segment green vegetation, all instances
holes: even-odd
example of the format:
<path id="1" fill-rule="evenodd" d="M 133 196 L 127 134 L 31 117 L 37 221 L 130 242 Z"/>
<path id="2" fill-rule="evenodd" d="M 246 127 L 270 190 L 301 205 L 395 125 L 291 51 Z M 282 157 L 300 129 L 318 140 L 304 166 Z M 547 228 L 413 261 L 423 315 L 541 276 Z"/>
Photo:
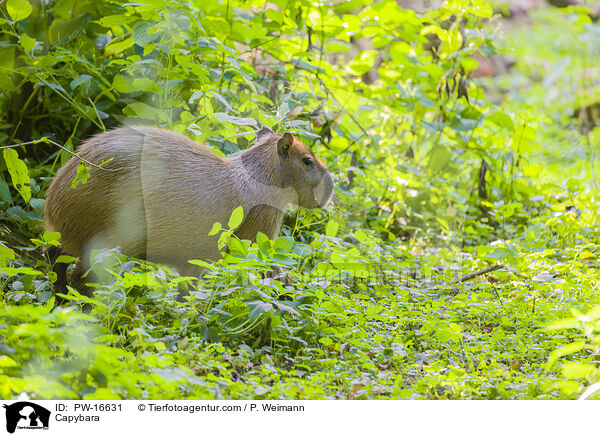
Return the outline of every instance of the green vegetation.
<path id="1" fill-rule="evenodd" d="M 548 6 L 529 11 L 529 23 L 494 17 L 494 8 L 483 0 L 450 0 L 437 9 L 418 12 L 400 7 L 395 0 L 314 3 L 304 0 L 246 1 L 110 0 L 7 0 L 0 4 L 0 145 L 22 145 L 3 149 L 0 165 L 0 398 L 10 399 L 25 391 L 31 398 L 142 399 L 216 398 L 313 399 L 437 398 L 458 399 L 576 398 L 599 379 L 600 315 L 598 294 L 600 245 L 599 192 L 600 91 L 598 38 L 600 29 L 586 6 L 559 9 Z M 229 250 L 221 262 L 205 264 L 207 272 L 185 302 L 176 301 L 179 283 L 189 280 L 163 266 L 128 258 L 115 249 L 94 253 L 93 268 L 106 276 L 91 299 L 71 289 L 66 304 L 56 307 L 51 285 L 56 279 L 44 250 L 59 243 L 59 234 L 43 232 L 44 193 L 56 171 L 86 137 L 125 123 L 148 123 L 186 134 L 225 156 L 248 147 L 260 125 L 293 132 L 314 149 L 335 174 L 339 205 L 331 211 L 293 211 L 286 216 L 281 236 L 273 241 L 261 236 L 254 245 L 225 233 Z M 496 55 L 516 62 L 506 73 L 476 79 L 477 59 Z M 288 269 L 289 283 L 264 277 L 274 264 Z M 82 162 L 76 183 L 86 183 L 88 167 Z M 242 217 L 236 213 L 224 227 L 233 231 Z M 73 263 L 75 259 L 65 255 L 57 261 Z M 493 271 L 466 278 L 491 266 Z"/>

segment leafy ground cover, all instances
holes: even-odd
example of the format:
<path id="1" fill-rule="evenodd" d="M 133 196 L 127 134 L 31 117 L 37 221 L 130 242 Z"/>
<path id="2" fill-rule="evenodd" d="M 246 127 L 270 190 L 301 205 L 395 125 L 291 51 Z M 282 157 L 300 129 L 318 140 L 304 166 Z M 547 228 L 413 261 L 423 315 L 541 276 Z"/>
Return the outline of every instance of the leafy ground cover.
<path id="1" fill-rule="evenodd" d="M 494 6 L 482 1 L 449 1 L 432 10 L 404 10 L 394 1 L 352 1 L 325 7 L 302 1 L 225 3 L 154 0 L 132 4 L 57 0 L 44 5 L 24 0 L 11 0 L 1 6 L 0 68 L 8 78 L 0 84 L 1 144 L 36 143 L 3 150 L 0 189 L 2 227 L 0 249 L 0 396 L 7 399 L 26 391 L 32 398 L 110 398 L 426 399 L 576 398 L 598 378 L 597 296 L 599 239 L 596 141 L 600 140 L 596 122 L 599 48 L 591 43 L 600 31 L 586 7 L 558 9 L 547 6 L 529 11 L 529 22 L 492 18 Z M 72 150 L 90 134 L 128 122 L 145 122 L 182 132 L 226 155 L 247 147 L 260 124 L 297 133 L 320 154 L 336 174 L 339 205 L 332 211 L 294 211 L 287 215 L 281 237 L 273 241 L 261 237 L 254 245 L 226 235 L 229 254 L 213 265 L 184 303 L 176 300 L 179 283 L 186 280 L 168 268 L 125 257 L 115 249 L 95 253 L 94 270 L 105 275 L 91 299 L 71 290 L 68 304 L 55 308 L 51 286 L 55 278 L 43 250 L 58 243 L 58 235 L 42 231 L 43 195 L 52 176 L 69 155 L 55 143 Z M 507 73 L 476 79 L 477 57 L 495 55 L 515 61 Z M 273 264 L 288 268 L 291 284 L 263 277 Z M 234 230 L 240 219 L 234 215 L 224 228 Z M 80 183 L 85 182 L 87 167 L 80 165 Z"/>

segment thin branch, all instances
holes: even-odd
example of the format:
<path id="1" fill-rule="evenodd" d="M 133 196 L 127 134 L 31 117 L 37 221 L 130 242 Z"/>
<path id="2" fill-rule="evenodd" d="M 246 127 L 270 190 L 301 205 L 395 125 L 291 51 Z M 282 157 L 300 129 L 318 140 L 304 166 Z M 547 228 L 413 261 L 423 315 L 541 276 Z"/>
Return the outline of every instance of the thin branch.
<path id="1" fill-rule="evenodd" d="M 121 167 L 112 169 L 102 167 L 106 162 L 99 165 L 93 163 L 58 143 L 46 137 L 42 137 L 42 138 L 34 140 L 21 143 L 4 146 L 0 146 L 0 149 L 14 148 L 26 145 L 29 145 L 41 143 L 48 143 L 54 145 L 58 147 L 81 160 L 91 166 L 99 169 L 105 171 L 117 171 L 125 169 L 134 169 L 136 166 L 130 167 Z"/>
<path id="2" fill-rule="evenodd" d="M 325 84 L 321 78 L 317 76 L 317 79 L 322 87 L 326 90 L 326 93 L 330 95 L 336 103 L 342 107 L 343 108 L 345 107 L 337 98 Z M 368 132 L 367 131 L 349 110 L 347 113 L 350 118 L 360 129 L 363 133 L 364 136 L 368 136 Z M 295 68 L 307 70 L 306 69 L 296 66 L 297 67 Z"/>
<path id="3" fill-rule="evenodd" d="M 504 265 L 502 264 L 497 264 L 492 266 L 491 266 L 482 270 L 478 271 L 468 274 L 457 280 L 456 279 L 454 283 L 460 283 L 471 280 L 472 279 L 479 276 L 495 271 L 504 267 Z"/>

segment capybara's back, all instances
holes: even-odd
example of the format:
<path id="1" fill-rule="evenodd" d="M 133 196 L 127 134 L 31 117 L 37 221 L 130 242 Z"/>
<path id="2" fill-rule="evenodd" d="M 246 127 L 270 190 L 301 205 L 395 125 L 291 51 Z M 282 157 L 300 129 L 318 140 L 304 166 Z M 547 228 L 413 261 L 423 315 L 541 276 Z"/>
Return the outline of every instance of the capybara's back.
<path id="1" fill-rule="evenodd" d="M 215 221 L 226 222 L 234 208 L 239 204 L 235 187 L 229 181 L 230 164 L 207 149 L 182 135 L 164 130 L 145 127 L 123 127 L 91 138 L 78 149 L 77 154 L 84 159 L 98 165 L 104 162 L 103 169 L 92 167 L 88 181 L 71 188 L 81 159 L 73 157 L 61 168 L 46 194 L 45 221 L 47 231 L 60 231 L 63 250 L 85 261 L 91 249 L 120 246 L 127 255 L 183 267 L 190 258 L 217 258 L 219 254 L 215 238 L 207 235 Z"/>

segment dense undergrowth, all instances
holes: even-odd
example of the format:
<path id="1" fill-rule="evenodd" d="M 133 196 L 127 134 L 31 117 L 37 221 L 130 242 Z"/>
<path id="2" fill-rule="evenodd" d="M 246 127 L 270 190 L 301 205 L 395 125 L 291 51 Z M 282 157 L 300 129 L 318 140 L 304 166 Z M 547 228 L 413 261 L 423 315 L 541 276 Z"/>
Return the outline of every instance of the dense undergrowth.
<path id="1" fill-rule="evenodd" d="M 0 286 L 0 398 L 12 398 L 25 391 L 31 398 L 230 398 L 234 399 L 395 398 L 575 398 L 598 379 L 598 295 L 599 193 L 593 177 L 600 131 L 594 127 L 600 84 L 597 68 L 600 48 L 589 43 L 600 31 L 584 8 L 530 10 L 530 24 L 492 18 L 493 8 L 483 0 L 454 0 L 427 11 L 403 9 L 394 1 L 350 1 L 319 6 L 305 0 L 264 2 L 180 2 L 165 0 L 125 2 L 7 0 L 0 7 L 0 144 L 34 143 L 4 149 L 0 169 Z M 56 144 L 71 150 L 92 134 L 121 124 L 148 123 L 183 133 L 227 155 L 248 147 L 261 124 L 294 132 L 315 149 L 335 174 L 340 205 L 332 211 L 291 211 L 276 241 L 261 237 L 255 244 L 226 236 L 229 253 L 213 265 L 184 302 L 176 301 L 179 283 L 187 280 L 165 267 L 127 258 L 116 249 L 94 254 L 94 270 L 106 273 L 91 299 L 71 290 L 68 303 L 55 308 L 46 248 L 58 244 L 58 235 L 42 232 L 43 194 L 59 166 L 71 156 Z M 479 57 L 497 55 L 513 58 L 515 66 L 499 76 L 474 79 Z M 264 277 L 273 264 L 289 269 L 289 283 Z M 224 228 L 234 229 L 241 218 L 234 215 Z M 466 278 L 466 274 L 494 267 L 489 273 Z M 87 169 L 82 163 L 79 177 L 84 183 Z"/>

